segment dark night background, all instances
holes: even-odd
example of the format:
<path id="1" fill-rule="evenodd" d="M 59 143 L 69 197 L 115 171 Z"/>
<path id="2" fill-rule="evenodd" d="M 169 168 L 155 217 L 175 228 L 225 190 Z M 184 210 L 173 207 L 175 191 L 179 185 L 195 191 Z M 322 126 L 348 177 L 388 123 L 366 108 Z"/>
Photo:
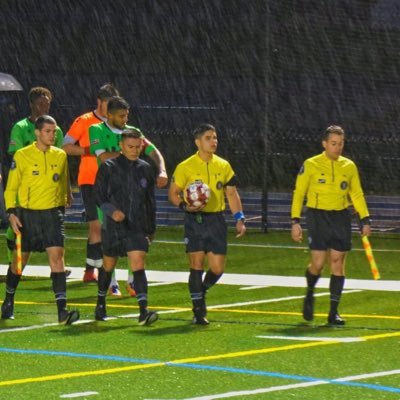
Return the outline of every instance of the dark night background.
<path id="1" fill-rule="evenodd" d="M 105 82 L 113 82 L 132 106 L 130 123 L 139 126 L 164 154 L 170 175 L 176 163 L 195 152 L 191 133 L 196 124 L 206 121 L 216 125 L 220 139 L 219 154 L 229 159 L 237 173 L 244 188 L 290 191 L 303 159 L 320 152 L 320 132 L 330 124 L 342 124 L 348 135 L 345 153 L 357 162 L 367 193 L 398 193 L 400 185 L 399 172 L 399 90 L 400 6 L 393 0 L 204 0 L 190 1 L 144 0 L 86 1 L 34 0 L 0 0 L 0 72 L 13 74 L 25 89 L 22 93 L 0 93 L 0 143 L 3 162 L 11 124 L 28 115 L 27 93 L 33 85 L 48 86 L 54 97 L 51 110 L 65 133 L 75 117 L 94 108 L 96 90 Z"/>

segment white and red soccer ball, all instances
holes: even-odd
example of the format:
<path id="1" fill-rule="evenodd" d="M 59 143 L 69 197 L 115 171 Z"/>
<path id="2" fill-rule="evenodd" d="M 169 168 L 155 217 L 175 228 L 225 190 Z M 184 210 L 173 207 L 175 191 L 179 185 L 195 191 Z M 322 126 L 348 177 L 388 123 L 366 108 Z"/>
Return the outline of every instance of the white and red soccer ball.
<path id="1" fill-rule="evenodd" d="M 195 182 L 187 186 L 184 192 L 184 198 L 187 204 L 194 207 L 199 207 L 206 204 L 211 196 L 211 192 L 209 186 L 201 181 L 195 181 Z"/>

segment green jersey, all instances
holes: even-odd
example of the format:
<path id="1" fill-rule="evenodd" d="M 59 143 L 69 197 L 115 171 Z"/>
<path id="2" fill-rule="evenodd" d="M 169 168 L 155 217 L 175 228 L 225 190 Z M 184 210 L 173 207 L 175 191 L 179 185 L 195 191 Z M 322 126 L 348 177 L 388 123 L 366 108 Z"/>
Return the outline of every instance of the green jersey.
<path id="1" fill-rule="evenodd" d="M 26 118 L 16 123 L 12 128 L 8 150 L 8 153 L 12 155 L 18 150 L 31 144 L 36 140 L 36 136 L 34 132 L 35 128 L 34 124 L 28 119 L 30 118 Z M 56 131 L 55 146 L 61 149 L 63 142 L 63 133 L 61 129 L 57 125 Z"/>
<path id="2" fill-rule="evenodd" d="M 111 128 L 105 121 L 101 123 L 90 126 L 89 130 L 90 142 L 90 150 L 91 154 L 98 156 L 105 152 L 119 152 L 120 148 L 119 144 L 121 135 L 121 130 L 115 128 Z M 142 134 L 144 145 L 142 152 L 147 155 L 155 150 L 155 146 Z M 132 126 L 126 125 L 125 128 L 129 129 L 133 129 L 142 132 L 137 128 Z M 100 165 L 100 161 L 98 158 L 99 163 Z"/>

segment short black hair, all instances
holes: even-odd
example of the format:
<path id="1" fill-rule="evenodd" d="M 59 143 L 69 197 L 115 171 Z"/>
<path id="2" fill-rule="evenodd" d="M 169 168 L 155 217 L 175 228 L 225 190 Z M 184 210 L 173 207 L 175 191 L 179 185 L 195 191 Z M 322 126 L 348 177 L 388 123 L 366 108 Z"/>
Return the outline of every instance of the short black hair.
<path id="1" fill-rule="evenodd" d="M 110 98 L 107 106 L 107 110 L 109 113 L 113 113 L 120 110 L 129 110 L 130 107 L 128 103 L 125 99 L 120 96 L 114 96 Z"/>
<path id="2" fill-rule="evenodd" d="M 203 123 L 196 127 L 193 132 L 194 139 L 198 139 L 207 131 L 211 131 L 209 130 L 216 132 L 216 128 L 212 125 L 207 123 Z"/>
<path id="3" fill-rule="evenodd" d="M 343 128 L 337 125 L 329 125 L 324 132 L 322 136 L 322 140 L 324 141 L 328 140 L 329 136 L 332 134 L 343 135 L 344 137 L 345 133 L 343 129 Z"/>
<path id="4" fill-rule="evenodd" d="M 102 101 L 106 101 L 110 99 L 111 97 L 115 96 L 119 96 L 119 92 L 117 88 L 111 83 L 105 83 L 105 84 L 101 86 L 97 94 L 97 98 L 101 100 Z"/>
<path id="5" fill-rule="evenodd" d="M 50 90 L 44 87 L 37 86 L 39 87 L 34 87 L 30 89 L 28 96 L 29 103 L 33 103 L 36 100 L 41 97 L 48 97 L 51 102 L 52 98 L 52 94 Z"/>
<path id="6" fill-rule="evenodd" d="M 128 129 L 124 129 L 121 134 L 121 140 L 124 140 L 130 138 L 137 139 L 141 139 L 143 136 L 141 132 L 139 130 L 130 128 Z"/>
<path id="7" fill-rule="evenodd" d="M 35 129 L 39 130 L 40 131 L 46 123 L 49 124 L 57 125 L 56 120 L 52 117 L 48 115 L 42 115 L 37 118 L 34 125 L 35 125 Z"/>

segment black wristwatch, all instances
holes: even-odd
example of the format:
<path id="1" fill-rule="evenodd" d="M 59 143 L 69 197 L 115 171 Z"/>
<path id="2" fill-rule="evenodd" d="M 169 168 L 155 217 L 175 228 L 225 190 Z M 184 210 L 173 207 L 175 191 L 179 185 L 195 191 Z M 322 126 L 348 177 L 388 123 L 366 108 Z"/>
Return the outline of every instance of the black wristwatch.
<path id="1" fill-rule="evenodd" d="M 300 218 L 292 218 L 291 223 L 292 225 L 299 224 L 300 222 Z"/>

